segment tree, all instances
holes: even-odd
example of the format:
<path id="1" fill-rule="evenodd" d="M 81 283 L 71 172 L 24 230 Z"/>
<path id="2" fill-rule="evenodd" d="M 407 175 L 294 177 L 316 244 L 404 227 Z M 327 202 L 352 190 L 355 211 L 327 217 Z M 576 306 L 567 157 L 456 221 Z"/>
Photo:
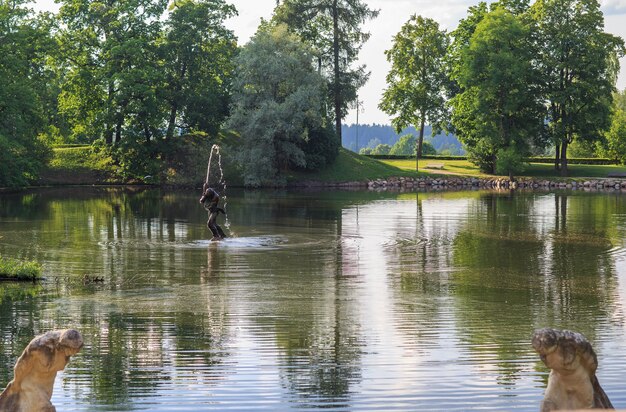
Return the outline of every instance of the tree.
<path id="1" fill-rule="evenodd" d="M 303 147 L 314 132 L 324 129 L 325 121 L 322 111 L 325 89 L 325 82 L 312 65 L 312 55 L 308 47 L 295 34 L 289 34 L 285 25 L 262 25 L 259 30 L 236 58 L 237 72 L 234 82 L 233 104 L 228 125 L 240 133 L 243 140 L 243 151 L 241 156 L 245 184 L 249 186 L 259 186 L 263 184 L 279 185 L 284 183 L 284 172 L 297 167 L 306 168 L 306 155 Z"/>
<path id="2" fill-rule="evenodd" d="M 384 92 L 379 107 L 387 113 L 393 116 L 392 123 L 398 133 L 406 127 L 413 126 L 419 129 L 419 136 L 416 149 L 416 171 L 418 167 L 418 160 L 422 155 L 424 128 L 427 121 L 432 125 L 436 134 L 447 117 L 444 96 L 448 80 L 445 68 L 445 56 L 449 41 L 447 34 L 439 29 L 439 25 L 434 20 L 414 15 L 404 24 L 399 33 L 395 36 L 392 48 L 384 53 L 391 64 L 391 69 L 387 76 L 388 87 Z"/>
<path id="3" fill-rule="evenodd" d="M 623 92 L 614 94 L 614 100 L 612 117 L 611 121 L 611 125 L 605 136 L 606 140 L 602 153 L 605 156 L 618 161 L 623 164 L 626 164 L 626 89 Z"/>
<path id="4" fill-rule="evenodd" d="M 370 75 L 365 70 L 365 66 L 352 67 L 362 46 L 369 38 L 370 34 L 362 30 L 360 26 L 368 20 L 377 17 L 379 11 L 370 9 L 362 0 L 284 0 L 283 4 L 277 7 L 274 18 L 274 22 L 286 24 L 293 31 L 299 34 L 304 41 L 312 46 L 317 59 L 318 71 L 328 79 L 330 98 L 330 104 L 333 108 L 335 123 L 335 132 L 341 144 L 341 128 L 342 120 L 346 115 L 350 104 L 356 100 L 358 89 L 364 85 Z"/>
<path id="5" fill-rule="evenodd" d="M 528 152 L 534 138 L 540 135 L 542 115 L 536 79 L 536 75 L 530 62 L 533 53 L 528 40 L 528 31 L 512 13 L 498 6 L 494 11 L 489 12 L 477 25 L 467 48 L 463 48 L 460 53 L 461 63 L 457 71 L 457 80 L 461 91 L 450 101 L 454 109 L 452 119 L 460 138 L 469 152 L 470 157 L 483 171 L 492 173 L 496 171 L 497 161 L 500 154 L 508 160 L 500 162 L 499 173 L 503 167 L 510 176 L 515 172 L 516 166 Z"/>
<path id="6" fill-rule="evenodd" d="M 417 138 L 412 134 L 405 134 L 392 146 L 389 152 L 390 155 L 415 155 L 417 146 L 416 144 Z M 422 149 L 422 154 L 429 155 L 434 155 L 438 153 L 431 143 L 427 142 L 423 142 Z"/>
<path id="7" fill-rule="evenodd" d="M 158 65 L 156 42 L 160 35 L 162 23 L 160 19 L 166 8 L 167 0 L 108 0 L 104 1 L 76 0 L 61 0 L 59 17 L 64 26 L 59 40 L 66 70 L 66 79 L 60 99 L 60 107 L 71 123 L 73 134 L 88 140 L 103 137 L 107 144 L 119 143 L 124 135 L 141 136 L 147 141 L 161 135 L 160 129 L 163 107 L 156 90 L 163 84 L 162 72 Z"/>
<path id="8" fill-rule="evenodd" d="M 165 84 L 161 91 L 168 104 L 166 138 L 172 138 L 177 127 L 184 132 L 195 130 L 215 134 L 228 113 L 230 82 L 234 67 L 234 59 L 237 49 L 234 33 L 223 26 L 225 20 L 237 14 L 235 8 L 221 0 L 176 1 L 165 25 L 165 34 L 160 45 L 160 54 L 163 60 L 163 67 L 165 74 Z"/>
<path id="9" fill-rule="evenodd" d="M 0 85 L 0 187 L 15 187 L 24 186 L 36 179 L 41 169 L 49 157 L 49 150 L 37 136 L 45 131 L 46 111 L 46 101 L 49 96 L 48 82 L 53 76 L 45 63 L 47 54 L 53 46 L 49 33 L 50 28 L 49 19 L 45 16 L 33 17 L 30 11 L 22 6 L 27 2 L 19 0 L 10 1 L 0 0 Z"/>
<path id="10" fill-rule="evenodd" d="M 387 144 L 380 144 L 371 150 L 370 154 L 375 155 L 388 155 L 390 152 L 391 148 L 392 147 Z"/>
<path id="11" fill-rule="evenodd" d="M 547 108 L 547 121 L 549 134 L 556 147 L 555 168 L 560 169 L 562 176 L 568 175 L 567 149 L 575 139 L 590 140 L 598 140 L 609 125 L 610 117 L 611 97 L 619 67 L 617 60 L 624 52 L 624 44 L 622 39 L 604 32 L 604 19 L 597 0 L 538 0 L 531 8 L 531 15 L 533 19 L 535 37 L 538 47 L 537 64 L 541 72 Z"/>

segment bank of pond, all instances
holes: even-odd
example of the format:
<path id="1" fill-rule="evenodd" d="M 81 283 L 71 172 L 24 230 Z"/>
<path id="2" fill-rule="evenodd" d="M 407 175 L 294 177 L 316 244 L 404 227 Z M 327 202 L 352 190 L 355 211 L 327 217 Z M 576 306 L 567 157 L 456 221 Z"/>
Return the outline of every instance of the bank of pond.
<path id="1" fill-rule="evenodd" d="M 41 265 L 36 262 L 30 261 L 25 261 L 11 258 L 7 258 L 0 256 L 0 281 L 36 281 L 41 279 L 42 270 Z"/>

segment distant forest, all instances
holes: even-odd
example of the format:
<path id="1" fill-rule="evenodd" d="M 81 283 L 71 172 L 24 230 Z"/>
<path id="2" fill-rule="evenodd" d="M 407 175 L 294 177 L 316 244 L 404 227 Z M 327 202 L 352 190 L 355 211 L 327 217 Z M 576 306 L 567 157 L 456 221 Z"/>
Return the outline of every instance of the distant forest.
<path id="1" fill-rule="evenodd" d="M 418 131 L 413 127 L 405 128 L 400 134 L 396 133 L 392 126 L 375 124 L 369 125 L 358 124 L 358 148 L 357 145 L 357 125 L 342 125 L 342 134 L 343 146 L 348 149 L 357 152 L 363 148 L 374 148 L 380 144 L 387 144 L 392 147 L 399 140 L 400 136 L 408 134 L 418 135 Z M 424 140 L 432 144 L 438 154 L 455 155 L 464 155 L 465 151 L 456 136 L 452 134 L 438 134 L 433 137 L 431 126 L 425 126 L 424 135 Z"/>

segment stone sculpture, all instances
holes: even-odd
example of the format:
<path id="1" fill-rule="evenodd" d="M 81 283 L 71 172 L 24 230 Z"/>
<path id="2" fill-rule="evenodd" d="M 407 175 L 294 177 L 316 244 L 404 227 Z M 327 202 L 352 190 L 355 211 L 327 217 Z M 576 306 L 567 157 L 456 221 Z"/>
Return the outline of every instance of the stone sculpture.
<path id="1" fill-rule="evenodd" d="M 569 410 L 597 408 L 602 409 L 614 409 L 607 395 L 601 387 L 595 374 L 598 364 L 596 355 L 590 343 L 582 334 L 570 331 L 545 328 L 535 331 L 532 340 L 533 347 L 538 352 L 543 363 L 551 370 L 543 401 L 541 405 L 541 412 L 557 410 Z"/>
<path id="2" fill-rule="evenodd" d="M 0 412 L 56 412 L 55 408 L 50 401 L 57 372 L 64 369 L 71 356 L 79 352 L 83 345 L 82 335 L 77 331 L 72 329 L 51 331 L 36 337 L 30 342 L 16 362 L 14 369 L 14 378 L 0 395 Z"/>

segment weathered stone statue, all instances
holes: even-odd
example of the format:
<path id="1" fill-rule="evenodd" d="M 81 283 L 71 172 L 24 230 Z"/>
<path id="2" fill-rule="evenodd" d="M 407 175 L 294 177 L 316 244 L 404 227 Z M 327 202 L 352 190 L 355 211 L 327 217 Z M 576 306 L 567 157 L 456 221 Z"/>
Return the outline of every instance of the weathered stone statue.
<path id="1" fill-rule="evenodd" d="M 597 408 L 602 409 L 614 409 L 607 395 L 601 387 L 595 374 L 598 364 L 596 355 L 588 341 L 582 334 L 570 331 L 546 328 L 535 331 L 531 343 L 546 366 L 551 369 L 547 386 L 541 408 L 541 412 L 557 410 L 569 410 Z"/>
<path id="2" fill-rule="evenodd" d="M 83 345 L 82 335 L 77 331 L 72 329 L 52 331 L 36 337 L 30 342 L 16 362 L 14 369 L 14 378 L 0 395 L 0 412 L 56 412 L 55 408 L 50 401 L 57 372 L 64 369 L 71 356 L 79 352 Z"/>

